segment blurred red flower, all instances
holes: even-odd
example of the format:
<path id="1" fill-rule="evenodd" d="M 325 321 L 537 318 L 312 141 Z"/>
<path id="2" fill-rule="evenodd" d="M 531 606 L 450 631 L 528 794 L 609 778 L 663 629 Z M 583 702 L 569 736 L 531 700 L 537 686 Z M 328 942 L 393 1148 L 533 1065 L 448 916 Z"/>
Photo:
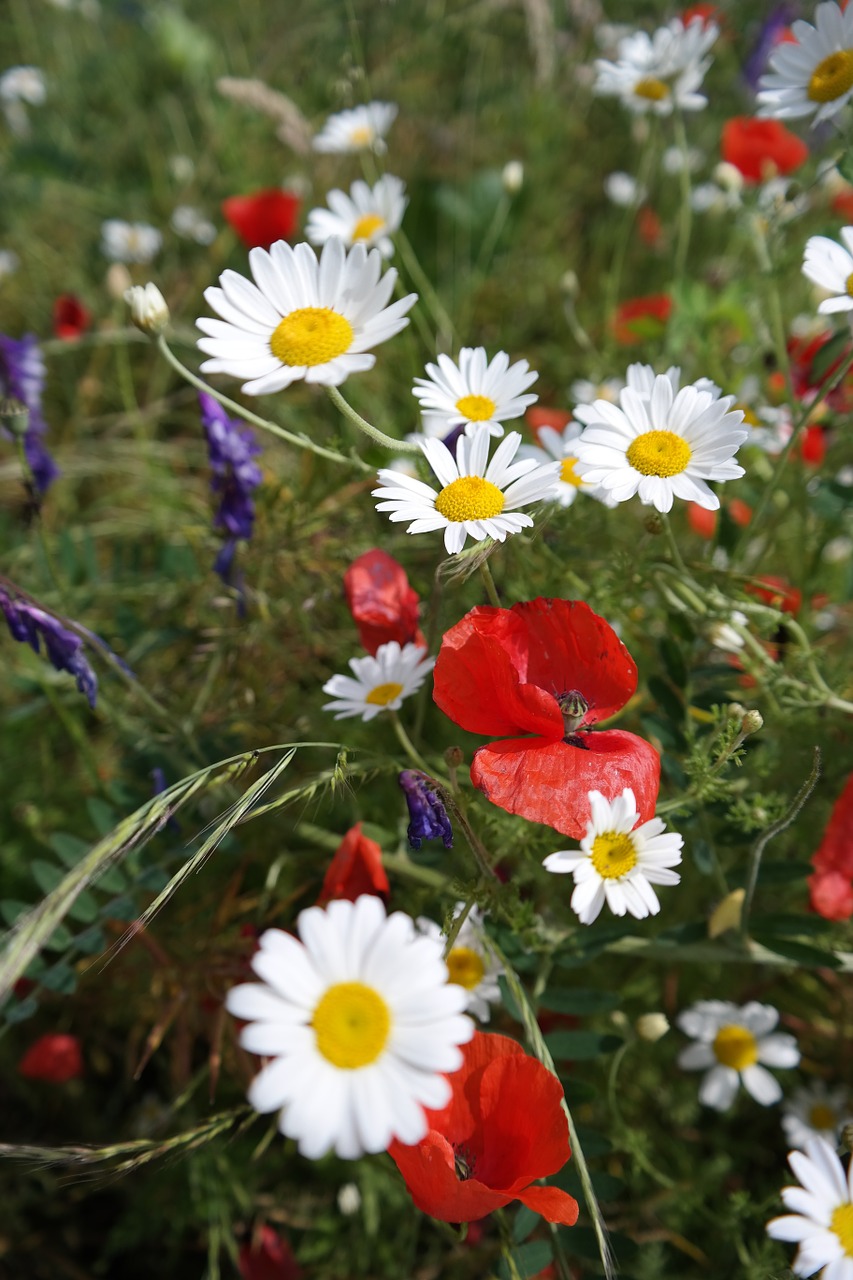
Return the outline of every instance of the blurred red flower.
<path id="1" fill-rule="evenodd" d="M 294 1257 L 288 1243 L 284 1240 L 270 1227 L 266 1225 L 259 1230 L 254 1239 L 244 1244 L 239 1251 L 238 1268 L 241 1280 L 299 1280 L 303 1274 Z"/>
<path id="2" fill-rule="evenodd" d="M 718 5 L 710 3 L 696 3 L 686 8 L 681 15 L 681 21 L 685 27 L 689 25 L 691 21 L 698 18 L 702 20 L 704 26 L 708 26 L 712 23 L 722 24 L 723 18 Z"/>
<path id="3" fill-rule="evenodd" d="M 813 338 L 791 337 L 787 343 L 794 394 L 806 403 L 814 401 L 821 385 L 840 369 L 852 352 L 849 342 L 836 352 L 827 364 L 825 348 L 836 339 L 833 330 L 827 330 Z M 825 396 L 825 404 L 834 412 L 848 412 L 853 406 L 853 376 L 848 372 L 839 385 Z M 815 460 L 807 457 L 807 461 Z"/>
<path id="4" fill-rule="evenodd" d="M 611 321 L 614 338 L 622 345 L 635 345 L 661 336 L 672 311 L 672 298 L 667 294 L 654 294 L 628 300 L 618 306 Z"/>
<path id="5" fill-rule="evenodd" d="M 745 527 L 749 525 L 751 521 L 753 512 L 751 507 L 741 499 L 733 498 L 726 505 L 726 510 L 733 522 L 741 527 Z"/>
<path id="6" fill-rule="evenodd" d="M 426 641 L 418 626 L 419 596 L 409 584 L 404 568 L 391 556 L 381 549 L 373 549 L 358 557 L 344 574 L 344 588 L 349 608 L 358 628 L 360 640 L 364 648 L 374 657 L 380 645 L 396 640 L 401 646 L 412 643 L 426 647 Z"/>
<path id="7" fill-rule="evenodd" d="M 747 583 L 745 590 L 777 609 L 795 615 L 799 612 L 802 602 L 802 594 L 800 590 L 790 585 L 784 578 L 774 575 L 761 575 L 759 582 Z"/>
<path id="8" fill-rule="evenodd" d="M 221 204 L 222 213 L 229 224 L 237 233 L 247 248 L 260 247 L 268 249 L 272 243 L 280 239 L 289 240 L 297 228 L 301 201 L 295 193 L 276 188 L 262 190 L 245 196 L 235 196 L 225 199 Z"/>
<path id="9" fill-rule="evenodd" d="M 360 822 L 347 832 L 333 857 L 325 876 L 318 903 L 323 904 L 333 899 L 343 899 L 354 902 L 361 894 L 371 894 L 387 900 L 390 890 L 389 881 L 382 865 L 382 855 L 380 845 L 362 834 Z"/>
<path id="10" fill-rule="evenodd" d="M 721 149 L 723 159 L 739 170 L 747 183 L 760 183 L 776 176 L 789 174 L 805 162 L 809 154 L 806 144 L 777 120 L 737 117 L 726 122 L 722 130 Z"/>
<path id="11" fill-rule="evenodd" d="M 90 328 L 92 316 L 90 312 L 84 305 L 79 298 L 72 294 L 62 294 L 55 300 L 53 308 L 53 331 L 56 337 L 63 340 L 74 340 L 86 332 Z"/>
<path id="12" fill-rule="evenodd" d="M 832 198 L 831 203 L 831 207 L 833 211 L 841 216 L 849 223 L 853 222 L 853 189 L 845 189 L 835 194 Z"/>
<path id="13" fill-rule="evenodd" d="M 718 517 L 717 512 L 700 506 L 694 502 L 690 502 L 687 509 L 687 517 L 688 523 L 693 532 L 699 536 L 708 540 L 712 539 L 716 531 Z"/>
<path id="14" fill-rule="evenodd" d="M 811 904 L 815 911 L 830 920 L 845 921 L 853 917 L 853 773 L 851 773 L 834 807 L 819 847 L 811 859 L 814 873 L 808 880 Z"/>
<path id="15" fill-rule="evenodd" d="M 530 428 L 537 436 L 541 428 L 548 427 L 561 433 L 572 419 L 572 415 L 569 411 L 535 404 L 526 410 L 525 418 Z"/>
<path id="16" fill-rule="evenodd" d="M 475 1221 L 517 1199 L 550 1222 L 573 1226 L 578 1218 L 578 1203 L 560 1188 L 530 1185 L 559 1171 L 570 1157 L 567 1120 L 561 1106 L 562 1088 L 557 1078 L 515 1042 L 503 1036 L 478 1032 L 463 1048 L 464 1065 L 448 1078 L 454 1093 L 444 1109 L 426 1112 L 429 1128 L 427 1136 L 416 1146 L 405 1146 L 395 1140 L 389 1148 L 417 1208 L 439 1220 L 453 1223 Z"/>
<path id="17" fill-rule="evenodd" d="M 42 1036 L 31 1045 L 18 1064 L 18 1070 L 21 1075 L 29 1079 L 40 1080 L 56 1084 L 62 1084 L 81 1076 L 83 1072 L 83 1060 L 80 1042 L 76 1036 L 56 1033 L 49 1033 Z"/>
<path id="18" fill-rule="evenodd" d="M 583 837 L 590 814 L 588 792 L 597 788 L 611 801 L 626 787 L 633 789 L 642 821 L 653 818 L 659 786 L 660 759 L 648 742 L 623 730 L 589 731 L 593 724 L 616 713 L 635 692 L 638 674 L 632 658 L 611 627 L 583 602 L 541 598 L 505 609 L 478 605 L 444 635 L 434 672 L 434 701 L 461 729 L 506 738 L 476 751 L 471 768 L 471 781 L 495 804 L 509 812 L 546 824 L 573 838 Z"/>
<path id="19" fill-rule="evenodd" d="M 813 424 L 806 427 L 799 442 L 799 449 L 803 462 L 813 466 L 821 466 L 826 454 L 826 434 L 821 424 Z"/>

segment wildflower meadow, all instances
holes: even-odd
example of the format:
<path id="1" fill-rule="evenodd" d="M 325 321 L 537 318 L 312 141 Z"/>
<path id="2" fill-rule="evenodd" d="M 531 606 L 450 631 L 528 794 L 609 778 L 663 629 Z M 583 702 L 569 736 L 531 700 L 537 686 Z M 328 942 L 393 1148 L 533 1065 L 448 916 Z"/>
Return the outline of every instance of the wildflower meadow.
<path id="1" fill-rule="evenodd" d="M 853 3 L 837 0 L 669 5 L 660 0 L 5 0 L 0 7 L 0 1006 L 0 1277 L 7 1280 L 538 1280 L 853 1279 L 853 676 Z"/>

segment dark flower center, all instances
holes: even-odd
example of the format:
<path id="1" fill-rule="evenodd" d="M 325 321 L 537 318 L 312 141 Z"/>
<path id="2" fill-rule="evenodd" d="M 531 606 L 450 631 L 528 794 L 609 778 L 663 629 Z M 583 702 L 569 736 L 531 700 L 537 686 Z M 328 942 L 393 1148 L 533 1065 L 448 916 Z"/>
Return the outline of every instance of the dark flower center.
<path id="1" fill-rule="evenodd" d="M 462 1181 L 466 1181 L 473 1177 L 476 1166 L 476 1158 L 465 1145 L 458 1147 L 454 1147 L 454 1164 L 457 1177 Z"/>
<path id="2" fill-rule="evenodd" d="M 566 738 L 570 737 L 581 725 L 589 710 L 589 704 L 581 692 L 574 689 L 555 694 L 556 700 L 562 714 Z"/>

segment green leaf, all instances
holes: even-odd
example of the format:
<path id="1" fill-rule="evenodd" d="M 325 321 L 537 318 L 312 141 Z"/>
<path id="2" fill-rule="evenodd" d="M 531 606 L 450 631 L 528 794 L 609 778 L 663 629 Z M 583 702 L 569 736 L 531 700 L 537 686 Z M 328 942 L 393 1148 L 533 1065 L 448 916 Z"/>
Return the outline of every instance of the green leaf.
<path id="1" fill-rule="evenodd" d="M 136 887 L 142 890 L 158 893 L 162 891 L 169 882 L 170 877 L 163 869 L 157 866 L 153 866 L 142 870 L 135 881 Z"/>
<path id="2" fill-rule="evenodd" d="M 122 895 L 112 900 L 105 905 L 103 913 L 106 917 L 128 922 L 136 920 L 140 914 L 136 905 L 128 895 Z"/>
<path id="3" fill-rule="evenodd" d="M 63 961 L 59 961 L 41 975 L 41 984 L 48 989 L 59 994 L 70 994 L 75 991 L 77 984 L 77 977 L 72 967 Z"/>
<path id="4" fill-rule="evenodd" d="M 96 884 L 97 888 L 105 892 L 115 894 L 122 894 L 127 887 L 128 881 L 127 876 L 121 866 L 113 865 L 97 875 Z"/>
<path id="5" fill-rule="evenodd" d="M 34 1015 L 38 1010 L 38 1001 L 34 996 L 30 995 L 23 1000 L 10 1002 L 3 1011 L 6 1020 L 11 1024 L 22 1022 Z"/>
<path id="6" fill-rule="evenodd" d="M 672 636 L 666 636 L 660 641 L 659 648 L 663 668 L 669 680 L 679 688 L 684 688 L 687 683 L 688 676 L 687 667 L 680 647 Z"/>
<path id="7" fill-rule="evenodd" d="M 99 837 L 103 837 L 109 834 L 120 820 L 120 816 L 113 807 L 98 797 L 89 797 L 86 802 L 87 811 L 94 827 Z"/>
<path id="8" fill-rule="evenodd" d="M 690 856 L 698 871 L 702 874 L 708 876 L 713 874 L 714 866 L 713 848 L 703 837 L 689 841 Z"/>
<path id="9" fill-rule="evenodd" d="M 18 918 L 30 909 L 32 904 L 13 899 L 0 900 L 0 915 L 7 925 L 12 926 Z"/>
<path id="10" fill-rule="evenodd" d="M 73 939 L 74 949 L 84 955 L 99 954 L 106 950 L 108 943 L 105 935 L 99 926 L 92 926 L 79 934 Z"/>
<path id="11" fill-rule="evenodd" d="M 519 1244 L 523 1243 L 535 1228 L 539 1220 L 539 1214 L 525 1205 L 521 1205 L 514 1218 L 512 1229 L 512 1238 L 514 1243 Z"/>
<path id="12" fill-rule="evenodd" d="M 816 914 L 805 914 L 785 913 L 762 914 L 753 913 L 750 919 L 750 928 L 752 932 L 785 937 L 796 937 L 802 934 L 813 936 L 824 933 L 832 928 L 831 922 Z"/>
<path id="13" fill-rule="evenodd" d="M 48 841 L 49 846 L 67 867 L 74 867 L 89 849 L 89 844 L 75 836 L 64 832 L 56 832 L 51 835 Z"/>
<path id="14" fill-rule="evenodd" d="M 47 896 L 64 879 L 64 870 L 56 864 L 42 859 L 36 859 L 31 864 L 32 874 L 40 890 Z"/>
<path id="15" fill-rule="evenodd" d="M 561 1030 L 552 1033 L 545 1037 L 546 1044 L 554 1059 L 565 1061 L 583 1061 L 594 1060 L 618 1049 L 624 1043 L 620 1037 L 612 1035 L 604 1035 L 589 1031 Z"/>
<path id="16" fill-rule="evenodd" d="M 553 1012 L 575 1015 L 586 1015 L 609 1012 L 621 1005 L 621 996 L 615 993 L 578 988 L 559 988 L 553 987 L 547 989 L 540 998 L 541 1006 Z"/>
<path id="17" fill-rule="evenodd" d="M 85 924 L 90 924 L 99 917 L 100 911 L 97 899 L 89 890 L 82 890 L 69 908 L 68 915 L 73 919 Z"/>
<path id="18" fill-rule="evenodd" d="M 822 967 L 837 969 L 841 967 L 842 962 L 835 954 L 796 940 L 779 938 L 771 934 L 752 933 L 754 940 L 774 953 L 797 964 L 807 967 Z"/>
<path id="19" fill-rule="evenodd" d="M 514 1020 L 518 1022 L 523 1022 L 522 1016 L 514 997 L 506 981 L 505 977 L 502 974 L 498 979 L 502 1002 L 505 1009 Z"/>
<path id="20" fill-rule="evenodd" d="M 54 931 L 44 944 L 46 950 L 66 952 L 72 945 L 73 941 L 72 934 L 65 925 L 59 924 Z"/>
<path id="21" fill-rule="evenodd" d="M 517 1275 L 522 1280 L 527 1280 L 538 1275 L 552 1261 L 553 1255 L 552 1244 L 547 1240 L 528 1242 L 513 1251 L 512 1256 Z M 506 1259 L 502 1258 L 497 1269 L 497 1274 L 500 1280 L 512 1280 L 513 1274 Z"/>

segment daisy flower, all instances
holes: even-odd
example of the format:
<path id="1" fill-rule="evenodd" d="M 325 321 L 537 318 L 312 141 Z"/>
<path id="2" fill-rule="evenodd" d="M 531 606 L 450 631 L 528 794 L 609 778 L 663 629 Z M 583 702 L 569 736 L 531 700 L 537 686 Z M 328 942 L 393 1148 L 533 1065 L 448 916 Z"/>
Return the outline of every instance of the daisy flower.
<path id="1" fill-rule="evenodd" d="M 112 262 L 149 264 L 160 250 L 162 243 L 162 235 L 158 230 L 148 224 L 140 223 L 130 223 L 117 219 L 109 219 L 102 223 L 101 231 L 102 237 L 101 248 L 104 255 Z"/>
<path id="2" fill-rule="evenodd" d="M 541 465 L 556 460 L 560 465 L 557 481 L 550 498 L 564 508 L 571 506 L 580 490 L 598 499 L 608 506 L 616 506 L 615 502 L 605 490 L 585 483 L 575 470 L 576 457 L 574 453 L 574 444 L 580 436 L 583 428 L 579 423 L 569 422 L 562 432 L 548 426 L 540 427 L 537 432 L 538 446 L 526 445 L 519 450 L 519 458 L 531 458 Z"/>
<path id="3" fill-rule="evenodd" d="M 834 0 L 826 0 L 815 9 L 815 26 L 804 20 L 796 20 L 790 28 L 795 42 L 778 44 L 769 61 L 770 70 L 759 79 L 758 116 L 782 119 L 802 117 L 814 113 L 814 125 L 833 117 L 847 104 L 853 92 L 853 9 L 842 10 Z"/>
<path id="4" fill-rule="evenodd" d="M 398 710 L 404 700 L 417 691 L 433 668 L 436 659 L 427 656 L 425 647 L 410 643 L 402 646 L 396 641 L 390 641 L 378 647 L 375 655 L 351 659 L 349 665 L 355 678 L 344 675 L 334 675 L 323 687 L 323 692 L 331 694 L 335 700 L 324 705 L 323 710 L 336 711 L 335 720 L 360 715 L 365 722 L 371 720 L 383 710 Z"/>
<path id="5" fill-rule="evenodd" d="M 200 210 L 192 206 L 182 204 L 175 207 L 170 220 L 172 229 L 183 238 L 189 239 L 201 245 L 211 245 L 217 236 L 216 227 Z"/>
<path id="6" fill-rule="evenodd" d="M 619 42 L 616 61 L 598 60 L 595 65 L 597 77 L 593 90 L 598 95 L 619 97 L 625 106 L 635 112 L 668 115 L 675 110 L 698 110 L 707 106 L 707 99 L 697 92 L 712 61 L 705 56 L 719 34 L 719 28 L 713 23 L 705 25 L 701 19 L 694 19 L 686 25 L 678 18 L 648 36 L 645 32 L 634 32 Z"/>
<path id="7" fill-rule="evenodd" d="M 579 379 L 572 382 L 569 388 L 569 396 L 574 403 L 590 403 L 598 399 L 602 399 L 618 403 L 619 394 L 625 386 L 624 380 L 617 378 L 609 378 L 599 382 L 588 379 Z"/>
<path id="8" fill-rule="evenodd" d="M 522 416 L 526 409 L 539 398 L 536 394 L 521 394 L 538 379 L 538 373 L 530 370 L 526 360 L 521 360 L 510 366 L 508 353 L 500 352 L 488 363 L 485 348 L 461 348 L 458 364 L 442 353 L 438 358 L 438 363 L 426 365 L 427 379 L 416 378 L 413 393 L 420 402 L 426 435 L 444 434 L 462 425 L 469 437 L 485 425 L 492 436 L 499 437 L 505 433 L 500 421 Z"/>
<path id="9" fill-rule="evenodd" d="M 328 209 L 316 208 L 309 213 L 306 228 L 307 239 L 313 244 L 322 245 L 333 236 L 338 236 L 348 248 L 359 241 L 369 248 L 376 247 L 384 258 L 390 258 L 394 251 L 392 235 L 399 229 L 408 200 L 405 194 L 405 182 L 391 175 L 385 175 L 372 187 L 360 180 L 352 184 L 349 195 L 338 189 L 330 191 L 327 196 Z"/>
<path id="10" fill-rule="evenodd" d="M 818 308 L 820 315 L 853 310 L 853 227 L 849 226 L 840 230 L 843 246 L 828 237 L 812 235 L 806 243 L 803 267 L 803 274 L 816 285 L 834 295 L 821 302 Z"/>
<path id="11" fill-rule="evenodd" d="M 379 154 L 387 149 L 384 139 L 399 112 L 396 104 L 375 101 L 368 104 L 334 114 L 328 118 L 322 130 L 313 138 L 313 149 L 318 152 L 340 154 L 360 151 L 368 148 Z"/>
<path id="12" fill-rule="evenodd" d="M 658 913 L 660 905 L 651 884 L 672 885 L 680 883 L 680 875 L 670 869 L 681 862 L 682 836 L 676 832 L 664 835 L 665 823 L 656 817 L 640 825 L 634 792 L 627 787 L 610 802 L 597 789 L 588 793 L 591 815 L 579 851 L 565 850 L 548 855 L 543 864 L 547 870 L 558 874 L 573 873 L 575 885 L 570 904 L 582 924 L 590 924 L 598 917 L 605 902 L 615 915 L 624 916 L 627 912 L 639 920 Z"/>
<path id="13" fill-rule="evenodd" d="M 728 1110 L 734 1100 L 740 1081 L 753 1099 L 763 1105 L 772 1105 L 780 1100 L 783 1090 L 761 1063 L 780 1068 L 796 1067 L 801 1057 L 793 1036 L 773 1032 L 779 1017 L 777 1009 L 752 1001 L 741 1007 L 727 1001 L 709 1000 L 699 1002 L 680 1014 L 677 1020 L 680 1030 L 697 1041 L 680 1052 L 678 1063 L 684 1070 L 706 1070 L 699 1092 L 699 1102 L 718 1111 Z"/>
<path id="14" fill-rule="evenodd" d="M 735 479 L 745 472 L 734 460 L 734 455 L 749 433 L 742 427 L 743 411 L 733 410 L 734 396 L 721 397 L 712 383 L 690 384 L 678 390 L 678 370 L 654 377 L 648 366 L 644 367 L 653 378 L 648 396 L 630 384 L 621 392 L 619 408 L 602 400 L 576 407 L 575 417 L 587 426 L 575 446 L 578 473 L 585 482 L 603 487 L 617 503 L 638 495 L 641 501 L 663 513 L 670 511 L 675 496 L 712 510 L 719 508 L 719 499 L 704 481 Z"/>
<path id="15" fill-rule="evenodd" d="M 853 1118 L 846 1089 L 842 1087 L 830 1089 L 821 1081 L 816 1081 L 795 1091 L 782 1105 L 782 1125 L 787 1140 L 792 1147 L 803 1149 L 809 1140 L 819 1137 L 835 1145 L 844 1125 Z"/>
<path id="16" fill-rule="evenodd" d="M 771 1238 L 800 1245 L 791 1269 L 796 1276 L 809 1277 L 820 1271 L 824 1280 L 853 1280 L 853 1164 L 846 1172 L 833 1147 L 820 1137 L 806 1142 L 805 1153 L 796 1151 L 789 1154 L 788 1163 L 801 1185 L 784 1188 L 781 1193 L 783 1203 L 794 1213 L 771 1220 L 767 1225 L 767 1233 Z"/>
<path id="17" fill-rule="evenodd" d="M 385 1150 L 394 1137 L 406 1144 L 418 1143 L 428 1131 L 423 1108 L 442 1108 L 452 1094 L 445 1074 L 455 1072 L 463 1062 L 459 1046 L 472 1038 L 475 1024 L 463 1014 L 467 993 L 449 981 L 439 941 L 416 934 L 414 920 L 397 911 L 387 918 L 383 902 L 374 895 L 363 895 L 354 902 L 338 900 L 302 911 L 297 919 L 298 938 L 275 928 L 263 933 L 251 965 L 262 982 L 240 985 L 228 992 L 226 1009 L 247 1023 L 240 1034 L 241 1046 L 270 1060 L 253 1080 L 248 1095 L 251 1105 L 262 1114 L 277 1112 L 280 1132 L 296 1140 L 303 1155 L 317 1159 L 332 1149 L 344 1159 Z"/>
<path id="18" fill-rule="evenodd" d="M 532 518 L 518 509 L 550 498 L 558 472 L 557 462 L 538 467 L 534 459 L 512 462 L 522 441 L 519 433 L 511 432 L 499 445 L 492 459 L 488 461 L 490 434 L 485 426 L 471 438 L 461 435 L 458 439 L 455 458 L 439 439 L 425 439 L 420 442 L 425 457 L 442 486 L 439 492 L 421 481 L 389 469 L 379 470 L 378 477 L 381 487 L 371 492 L 373 497 L 384 499 L 377 504 L 377 511 L 388 511 L 391 522 L 410 521 L 407 533 L 419 533 L 443 528 L 445 547 L 449 555 L 461 551 L 468 536 L 477 541 L 489 537 L 501 542 L 508 536 L 534 524 Z"/>
<path id="19" fill-rule="evenodd" d="M 43 71 L 33 66 L 16 66 L 5 71 L 0 77 L 0 100 L 7 103 L 23 103 L 34 106 L 42 104 L 45 100 L 47 91 Z"/>
<path id="20" fill-rule="evenodd" d="M 466 1011 L 484 1023 L 490 1020 L 490 1005 L 501 1000 L 498 978 L 504 971 L 489 949 L 483 931 L 482 915 L 476 905 L 469 912 L 445 958 L 449 973 L 449 981 L 464 988 L 467 998 Z M 417 927 L 423 934 L 440 942 L 444 949 L 446 938 L 439 925 L 428 918 L 422 917 L 417 920 Z M 465 908 L 462 902 L 456 904 L 454 919 Z"/>
<path id="21" fill-rule="evenodd" d="M 357 244 L 347 253 L 341 240 L 335 236 L 324 245 L 318 262 L 314 249 L 303 243 L 293 248 L 284 241 L 274 242 L 268 251 L 257 246 L 248 253 L 254 284 L 230 269 L 221 274 L 219 287 L 205 289 L 205 299 L 222 319 L 199 318 L 196 323 L 206 336 L 198 341 L 199 348 L 213 358 L 200 365 L 205 373 L 225 373 L 244 380 L 242 391 L 255 396 L 280 391 L 297 380 L 338 387 L 351 373 L 372 369 L 376 358 L 367 350 L 395 335 L 408 324 L 407 314 L 418 296 L 411 293 L 388 306 L 398 274 L 391 268 L 380 278 L 382 262 L 380 253 Z"/>

